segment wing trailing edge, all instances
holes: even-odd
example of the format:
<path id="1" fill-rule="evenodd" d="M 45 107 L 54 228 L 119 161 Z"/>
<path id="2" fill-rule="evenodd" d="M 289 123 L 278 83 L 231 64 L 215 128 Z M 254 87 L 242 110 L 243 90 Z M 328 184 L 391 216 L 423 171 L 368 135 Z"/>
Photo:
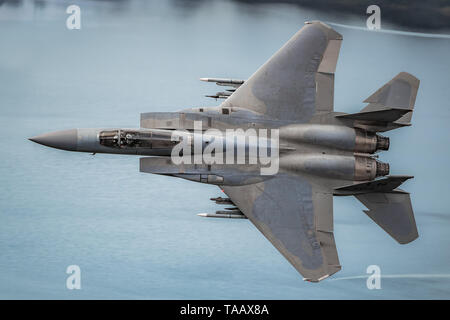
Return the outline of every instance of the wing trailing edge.
<path id="1" fill-rule="evenodd" d="M 341 269 L 333 231 L 333 197 L 331 193 L 325 193 L 316 189 L 306 180 L 296 177 L 287 175 L 278 177 L 259 183 L 242 186 L 223 186 L 223 190 L 242 212 L 303 277 L 305 281 L 318 282 L 329 277 Z"/>

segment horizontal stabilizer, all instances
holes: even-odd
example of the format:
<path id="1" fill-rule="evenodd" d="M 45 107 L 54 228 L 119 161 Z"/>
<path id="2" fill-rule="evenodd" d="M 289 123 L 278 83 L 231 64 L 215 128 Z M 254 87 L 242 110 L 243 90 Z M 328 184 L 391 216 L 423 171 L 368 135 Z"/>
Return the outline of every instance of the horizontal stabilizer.
<path id="1" fill-rule="evenodd" d="M 335 117 L 340 118 L 358 120 L 366 121 L 387 122 L 393 122 L 400 119 L 404 115 L 411 111 L 406 109 L 395 109 L 391 108 L 391 109 L 372 111 L 366 112 L 362 112 L 351 114 L 339 115 Z"/>
<path id="2" fill-rule="evenodd" d="M 410 74 L 405 72 L 401 72 L 391 80 L 366 99 L 364 102 L 376 105 L 380 105 L 392 108 L 401 108 L 413 110 L 420 81 L 417 78 Z M 365 107 L 364 111 L 368 111 Z"/>
<path id="3" fill-rule="evenodd" d="M 335 195 L 352 195 L 364 193 L 379 192 L 388 192 L 393 190 L 399 187 L 403 183 L 407 180 L 413 178 L 413 176 L 389 176 L 379 179 L 367 182 L 358 183 L 346 186 L 340 187 L 335 189 Z"/>
<path id="4" fill-rule="evenodd" d="M 353 120 L 353 126 L 369 131 L 382 132 L 410 125 L 413 111 L 420 82 L 417 78 L 410 74 L 405 72 L 401 72 L 391 80 L 366 99 L 365 102 L 369 104 L 359 112 L 354 114 L 338 115 L 336 118 Z"/>
<path id="5" fill-rule="evenodd" d="M 398 242 L 401 244 L 406 244 L 418 238 L 418 233 L 409 193 L 397 189 L 391 192 L 379 193 L 368 193 L 356 195 L 354 196 L 365 205 L 370 210 L 363 210 L 367 215 L 385 231 Z"/>

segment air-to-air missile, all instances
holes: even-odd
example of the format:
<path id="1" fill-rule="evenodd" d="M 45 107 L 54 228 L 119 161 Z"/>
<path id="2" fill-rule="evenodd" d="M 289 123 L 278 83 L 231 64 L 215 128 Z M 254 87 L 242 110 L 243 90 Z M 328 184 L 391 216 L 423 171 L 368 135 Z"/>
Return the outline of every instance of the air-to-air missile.
<path id="1" fill-rule="evenodd" d="M 205 97 L 213 98 L 217 100 L 218 99 L 227 99 L 230 95 L 231 97 L 232 93 L 236 91 L 236 89 L 240 87 L 246 81 L 242 80 L 234 79 L 211 78 L 200 78 L 201 81 L 210 82 L 215 82 L 217 85 L 222 86 L 229 86 L 233 88 L 234 89 L 226 89 L 226 91 L 218 92 L 216 94 L 212 95 L 205 95 Z"/>
<path id="2" fill-rule="evenodd" d="M 231 205 L 234 203 L 228 198 L 216 197 L 214 198 L 210 198 L 210 200 L 215 202 L 217 204 L 221 204 L 225 205 L 229 204 Z"/>
<path id="3" fill-rule="evenodd" d="M 218 92 L 214 95 L 205 95 L 205 97 L 213 98 L 218 99 L 225 99 L 229 97 L 229 95 L 230 97 L 232 93 L 231 91 L 229 92 Z"/>
<path id="4" fill-rule="evenodd" d="M 200 213 L 196 215 L 203 217 L 216 218 L 222 218 L 241 219 L 247 219 L 245 215 L 237 213 L 230 213 L 226 211 L 218 211 L 215 213 Z"/>
<path id="5" fill-rule="evenodd" d="M 236 88 L 240 86 L 245 82 L 244 80 L 234 79 L 213 78 L 200 78 L 201 81 L 208 82 L 215 82 L 217 85 L 222 86 L 229 86 L 234 87 Z"/>
<path id="6" fill-rule="evenodd" d="M 243 214 L 240 210 L 236 208 L 237 209 L 233 208 L 228 208 L 224 210 L 220 210 L 216 211 L 216 213 L 221 214 Z"/>

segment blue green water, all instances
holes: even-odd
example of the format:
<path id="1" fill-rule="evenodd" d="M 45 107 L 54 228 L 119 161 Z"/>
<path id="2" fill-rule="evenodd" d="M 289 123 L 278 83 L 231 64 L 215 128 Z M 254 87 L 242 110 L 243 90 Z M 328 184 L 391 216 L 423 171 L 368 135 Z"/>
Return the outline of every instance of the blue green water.
<path id="1" fill-rule="evenodd" d="M 137 157 L 72 153 L 42 147 L 27 140 L 31 136 L 50 131 L 80 127 L 138 127 L 140 112 L 177 110 L 192 106 L 211 106 L 217 103 L 202 96 L 217 92 L 215 85 L 198 82 L 199 77 L 218 77 L 247 78 L 307 21 L 314 19 L 363 26 L 365 17 L 351 17 L 285 5 L 249 6 L 230 1 L 74 1 L 81 7 L 82 29 L 69 31 L 65 26 L 66 8 L 71 2 L 54 0 L 0 6 L 0 251 L 0 298 L 37 298 L 214 299 L 345 299 L 450 298 L 449 132 L 450 112 L 450 40 L 383 34 L 335 27 L 345 37 L 336 73 L 335 110 L 355 113 L 363 107 L 362 101 L 400 71 L 409 71 L 421 80 L 412 127 L 390 132 L 391 150 L 381 155 L 381 160 L 390 162 L 392 173 L 415 175 L 402 187 L 411 192 L 420 238 L 407 246 L 398 245 L 362 212 L 363 206 L 352 198 L 335 198 L 335 236 L 343 270 L 332 277 L 338 281 L 326 280 L 318 284 L 306 283 L 294 269 L 248 221 L 199 218 L 196 213 L 214 211 L 219 207 L 207 199 L 221 195 L 219 188 L 178 179 L 139 173 Z M 379 264 L 383 275 L 395 275 L 381 279 L 382 290 L 367 290 L 365 278 L 352 277 L 364 275 L 367 265 Z M 75 264 L 81 267 L 81 290 L 66 290 L 66 267 Z"/>

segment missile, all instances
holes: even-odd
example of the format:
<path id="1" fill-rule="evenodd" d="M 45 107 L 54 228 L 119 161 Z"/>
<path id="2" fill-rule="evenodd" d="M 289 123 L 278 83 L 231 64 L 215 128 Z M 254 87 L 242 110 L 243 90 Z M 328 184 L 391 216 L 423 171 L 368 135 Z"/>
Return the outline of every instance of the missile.
<path id="1" fill-rule="evenodd" d="M 223 91 L 225 92 L 217 92 L 216 95 L 219 96 L 227 97 L 231 96 L 232 92 L 230 91 L 231 92 L 227 91 Z"/>
<path id="2" fill-rule="evenodd" d="M 213 98 L 218 99 L 225 99 L 229 97 L 232 93 L 233 92 L 218 92 L 214 95 L 205 95 L 205 97 Z"/>
<path id="3" fill-rule="evenodd" d="M 214 95 L 210 96 L 212 95 L 205 95 L 206 98 L 212 98 L 217 100 L 218 99 L 225 99 L 229 97 L 227 96 L 216 95 L 218 94 Z"/>
<path id="4" fill-rule="evenodd" d="M 203 217 L 219 218 L 223 218 L 240 219 L 248 219 L 242 214 L 221 213 L 214 213 L 216 214 L 208 213 L 200 213 L 196 215 Z"/>
<path id="5" fill-rule="evenodd" d="M 245 82 L 244 80 L 236 79 L 232 79 L 214 78 L 200 78 L 201 81 L 208 82 L 214 82 L 218 85 L 227 86 L 232 86 L 237 87 L 241 85 Z"/>
<path id="6" fill-rule="evenodd" d="M 215 202 L 217 204 L 228 204 L 233 205 L 233 202 L 228 198 L 217 197 L 215 198 L 210 198 L 210 200 Z"/>
<path id="7" fill-rule="evenodd" d="M 216 214 L 238 214 L 243 215 L 243 213 L 238 209 L 235 209 L 231 210 L 220 210 L 216 211 Z"/>

